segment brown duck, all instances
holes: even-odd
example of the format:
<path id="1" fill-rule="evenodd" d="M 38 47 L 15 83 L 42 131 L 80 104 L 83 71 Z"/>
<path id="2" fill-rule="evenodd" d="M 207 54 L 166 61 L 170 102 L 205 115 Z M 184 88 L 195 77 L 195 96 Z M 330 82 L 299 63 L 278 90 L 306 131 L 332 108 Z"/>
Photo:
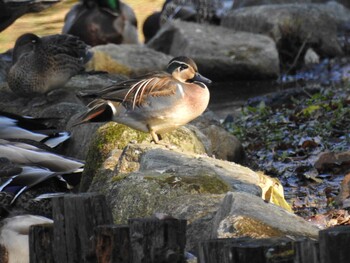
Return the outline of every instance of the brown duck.
<path id="1" fill-rule="evenodd" d="M 67 14 L 65 18 L 65 23 L 61 33 L 69 34 L 77 36 L 86 43 L 93 46 L 110 43 L 121 44 L 138 44 L 137 20 L 134 12 L 132 8 L 126 4 L 118 0 L 82 0 L 74 6 Z"/>
<path id="2" fill-rule="evenodd" d="M 9 71 L 7 79 L 10 89 L 19 96 L 31 96 L 39 94 L 44 94 L 51 90 L 63 85 L 73 76 L 84 70 L 84 64 L 93 56 L 88 50 L 88 46 L 76 37 L 69 35 L 52 35 L 41 38 L 34 34 L 28 33 L 19 37 L 16 41 L 12 56 L 12 65 Z"/>
<path id="3" fill-rule="evenodd" d="M 100 91 L 83 93 L 82 96 L 88 96 L 97 98 L 88 105 L 89 110 L 80 116 L 76 124 L 92 121 L 107 121 L 111 120 L 128 126 L 137 130 L 150 133 L 155 143 L 159 143 L 159 139 L 158 135 L 171 131 L 181 126 L 186 124 L 200 115 L 204 112 L 208 105 L 210 96 L 207 86 L 211 81 L 199 74 L 196 64 L 192 59 L 183 56 L 174 58 L 169 62 L 166 72 L 156 72 L 133 79 L 128 80 L 109 87 Z"/>

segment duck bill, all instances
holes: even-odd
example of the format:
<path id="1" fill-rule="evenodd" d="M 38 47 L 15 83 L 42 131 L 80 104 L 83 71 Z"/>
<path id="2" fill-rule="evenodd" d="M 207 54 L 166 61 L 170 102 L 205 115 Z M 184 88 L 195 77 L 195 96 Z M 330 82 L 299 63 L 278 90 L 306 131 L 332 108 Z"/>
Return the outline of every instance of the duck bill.
<path id="1" fill-rule="evenodd" d="M 211 80 L 205 77 L 198 73 L 196 73 L 194 77 L 193 76 L 192 81 L 203 82 L 201 83 L 210 84 L 213 82 Z"/>

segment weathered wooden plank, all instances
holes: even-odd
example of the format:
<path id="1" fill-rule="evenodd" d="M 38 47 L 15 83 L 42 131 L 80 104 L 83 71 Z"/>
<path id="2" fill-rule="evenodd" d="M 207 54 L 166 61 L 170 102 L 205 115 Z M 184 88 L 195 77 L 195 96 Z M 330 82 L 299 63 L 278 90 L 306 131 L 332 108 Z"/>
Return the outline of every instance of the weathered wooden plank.
<path id="1" fill-rule="evenodd" d="M 63 262 L 68 262 L 67 255 L 67 248 L 65 242 L 66 238 L 65 231 L 65 222 L 64 201 L 64 196 L 60 197 L 53 198 L 52 202 L 53 208 L 52 206 L 53 214 L 54 226 L 53 231 L 54 239 L 53 237 L 54 255 L 54 259 L 56 263 Z"/>
<path id="2" fill-rule="evenodd" d="M 181 263 L 185 262 L 184 251 L 186 240 L 186 220 L 182 220 L 170 218 L 162 220 L 155 218 L 146 218 L 142 219 L 129 219 L 131 250 L 132 252 L 131 263 L 149 263 L 153 262 L 162 263 Z"/>
<path id="3" fill-rule="evenodd" d="M 200 263 L 253 263 L 265 263 L 269 262 L 280 263 L 293 263 L 294 257 L 294 253 L 292 241 L 286 238 L 256 239 L 245 237 L 241 238 L 215 239 L 200 242 L 198 249 L 199 256 L 198 258 Z"/>
<path id="4" fill-rule="evenodd" d="M 319 252 L 319 243 L 318 241 L 306 238 L 302 238 L 295 241 L 294 244 L 295 256 L 294 263 L 320 263 Z"/>
<path id="5" fill-rule="evenodd" d="M 96 247 L 97 262 L 102 263 L 129 263 L 131 258 L 129 228 L 127 225 L 103 225 L 99 226 L 95 229 Z"/>
<path id="6" fill-rule="evenodd" d="M 319 231 L 320 263 L 333 263 L 335 262 L 340 263 L 346 263 L 350 262 L 350 251 L 349 247 L 350 241 L 350 226 L 338 226 Z"/>
<path id="7" fill-rule="evenodd" d="M 53 224 L 48 224 L 46 225 L 35 225 L 30 227 L 29 232 L 29 241 L 30 263 L 50 263 L 54 262 L 53 251 Z"/>
<path id="8" fill-rule="evenodd" d="M 113 220 L 111 212 L 106 203 L 105 197 L 103 195 L 92 193 L 84 193 L 77 195 L 71 194 L 62 196 L 62 197 L 53 198 L 54 235 L 54 244 L 55 248 L 54 252 L 55 258 L 55 262 L 59 263 L 64 262 L 70 263 L 81 262 L 89 262 L 93 263 L 97 262 L 94 235 L 94 228 L 100 225 L 111 224 Z"/>

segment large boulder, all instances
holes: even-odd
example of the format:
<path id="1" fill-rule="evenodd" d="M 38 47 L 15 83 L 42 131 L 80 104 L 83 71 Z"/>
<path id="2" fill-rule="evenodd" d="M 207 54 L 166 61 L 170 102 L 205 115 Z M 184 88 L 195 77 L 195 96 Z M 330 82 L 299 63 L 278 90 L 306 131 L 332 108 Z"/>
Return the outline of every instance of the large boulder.
<path id="1" fill-rule="evenodd" d="M 212 156 L 218 159 L 232 161 L 232 162 L 241 163 L 244 161 L 245 155 L 243 147 L 241 143 L 237 137 L 227 131 L 220 123 L 217 116 L 210 111 L 208 111 L 203 114 L 191 122 L 191 123 L 201 131 L 210 142 L 207 148 L 208 148 Z M 201 142 L 205 143 L 204 138 Z"/>
<path id="2" fill-rule="evenodd" d="M 87 66 L 88 70 L 105 71 L 110 73 L 114 73 L 126 75 L 130 77 L 141 75 L 151 72 L 165 70 L 168 63 L 172 58 L 172 57 L 156 51 L 141 45 L 124 44 L 122 45 L 108 44 L 104 45 L 96 46 L 91 49 L 94 53 L 93 58 L 89 62 Z"/>
<path id="3" fill-rule="evenodd" d="M 310 223 L 303 219 L 273 204 L 264 202 L 261 198 L 257 198 L 256 196 L 241 192 L 229 192 L 226 195 L 220 207 L 215 216 L 212 231 L 212 238 L 228 238 L 246 236 L 257 238 L 264 238 L 290 236 L 298 237 L 305 236 L 317 238 L 319 229 L 315 226 L 310 225 Z"/>
<path id="4" fill-rule="evenodd" d="M 84 171 L 84 175 L 80 187 L 80 191 L 86 191 L 93 180 L 97 170 L 107 159 L 111 160 L 109 155 L 113 155 L 113 159 L 119 158 L 125 147 L 129 145 L 129 143 L 150 143 L 152 139 L 150 134 L 134 130 L 124 125 L 113 122 L 110 122 L 99 127 L 93 123 L 85 124 L 86 130 L 82 133 L 79 127 L 72 128 L 72 134 L 73 148 L 79 150 L 79 145 L 85 154 L 86 164 Z M 190 151 L 198 154 L 202 154 L 206 153 L 206 149 L 203 143 L 198 138 L 196 134 L 186 127 L 180 127 L 180 128 L 170 133 L 168 133 L 162 136 L 162 143 L 167 143 L 171 147 L 178 147 L 183 150 Z M 91 130 L 96 131 L 94 134 L 89 133 Z M 84 135 L 88 133 L 88 137 Z"/>
<path id="5" fill-rule="evenodd" d="M 122 152 L 110 149 L 109 154 L 96 168 L 89 186 L 89 191 L 105 194 L 111 208 L 116 223 L 125 223 L 128 218 L 139 217 L 147 217 L 156 214 L 164 214 L 188 220 L 187 233 L 187 249 L 194 250 L 199 241 L 210 238 L 219 227 L 221 220 L 216 214 L 223 209 L 231 211 L 226 202 L 222 202 L 227 192 L 244 192 L 246 198 L 241 200 L 241 211 L 249 210 L 250 221 L 260 226 L 269 225 L 264 231 L 262 227 L 256 227 L 255 237 L 265 237 L 271 235 L 271 229 L 281 229 L 280 225 L 286 218 L 289 225 L 296 223 L 296 227 L 286 226 L 287 232 L 279 231 L 280 236 L 287 234 L 297 236 L 302 235 L 315 236 L 315 228 L 296 216 L 285 211 L 281 208 L 266 204 L 262 199 L 263 195 L 261 185 L 266 181 L 267 177 L 238 164 L 220 160 L 178 149 L 170 150 L 164 147 L 147 143 L 141 144 L 129 144 Z M 261 213 L 266 208 L 270 216 L 261 217 Z M 266 224 L 265 217 L 272 220 Z M 254 232 L 253 227 L 248 230 Z M 249 233 L 239 232 L 244 235 Z M 226 212 L 219 215 L 227 215 Z"/>
<path id="6" fill-rule="evenodd" d="M 266 5 L 283 4 L 300 3 L 298 4 L 313 3 L 322 3 L 333 2 L 337 2 L 343 5 L 348 8 L 350 7 L 350 2 L 347 0 L 339 0 L 335 1 L 323 0 L 235 0 L 232 6 L 233 10 L 234 9 L 251 6 L 262 5 Z"/>
<path id="7" fill-rule="evenodd" d="M 287 44 L 292 45 L 296 45 L 295 51 L 298 52 L 301 46 L 312 47 L 319 54 L 323 56 L 335 56 L 342 55 L 343 52 L 337 40 L 337 26 L 350 18 L 350 11 L 341 5 L 333 2 L 328 4 L 283 4 L 254 6 L 230 10 L 222 19 L 222 26 L 235 30 L 257 33 L 261 33 L 272 37 L 276 42 L 278 48 L 281 53 Z"/>
<path id="8" fill-rule="evenodd" d="M 247 79 L 264 79 L 276 77 L 279 73 L 279 60 L 278 55 L 274 41 L 270 38 L 263 35 L 244 32 L 237 32 L 232 30 L 217 26 L 206 25 L 175 20 L 164 25 L 157 34 L 147 45 L 156 50 L 175 56 L 185 55 L 193 58 L 198 66 L 200 73 L 209 78 L 222 81 L 228 80 Z"/>

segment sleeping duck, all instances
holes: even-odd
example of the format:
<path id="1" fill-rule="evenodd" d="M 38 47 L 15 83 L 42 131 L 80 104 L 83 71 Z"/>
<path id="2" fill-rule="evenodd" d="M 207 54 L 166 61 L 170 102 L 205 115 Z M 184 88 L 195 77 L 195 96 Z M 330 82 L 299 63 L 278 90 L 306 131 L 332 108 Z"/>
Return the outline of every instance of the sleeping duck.
<path id="1" fill-rule="evenodd" d="M 62 33 L 69 34 L 77 36 L 87 44 L 93 46 L 110 43 L 121 44 L 138 44 L 137 20 L 134 11 L 126 4 L 118 0 L 81 0 L 78 4 L 74 5 L 65 17 L 65 22 Z"/>

